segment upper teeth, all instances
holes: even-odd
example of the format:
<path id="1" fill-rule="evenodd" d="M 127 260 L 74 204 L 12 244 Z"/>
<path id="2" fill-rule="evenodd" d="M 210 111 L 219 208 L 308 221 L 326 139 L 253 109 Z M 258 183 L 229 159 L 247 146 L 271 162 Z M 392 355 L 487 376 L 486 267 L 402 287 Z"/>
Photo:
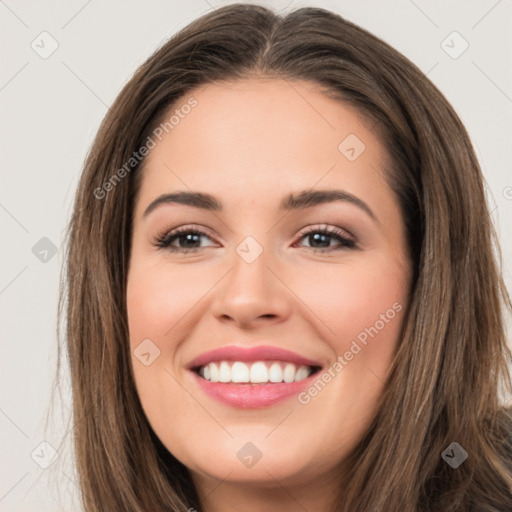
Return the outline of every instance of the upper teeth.
<path id="1" fill-rule="evenodd" d="M 247 363 L 236 361 L 221 361 L 217 362 L 212 362 L 200 368 L 199 373 L 203 378 L 212 382 L 255 383 L 265 383 L 267 382 L 278 383 L 282 382 L 289 383 L 296 381 L 300 381 L 308 377 L 313 371 L 310 367 L 302 365 L 298 366 L 292 363 L 261 361 L 251 363 Z"/>

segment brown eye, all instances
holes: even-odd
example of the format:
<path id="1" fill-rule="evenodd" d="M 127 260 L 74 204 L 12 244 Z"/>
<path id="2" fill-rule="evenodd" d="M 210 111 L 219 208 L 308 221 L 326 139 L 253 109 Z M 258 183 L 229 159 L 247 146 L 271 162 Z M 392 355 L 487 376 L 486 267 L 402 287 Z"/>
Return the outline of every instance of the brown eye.
<path id="1" fill-rule="evenodd" d="M 186 253 L 191 252 L 195 252 L 204 247 L 201 247 L 201 237 L 205 237 L 211 240 L 211 238 L 205 233 L 196 229 L 186 228 L 181 228 L 159 236 L 153 244 L 160 248 L 164 248 L 173 252 L 182 252 Z"/>
<path id="2" fill-rule="evenodd" d="M 314 228 L 302 234 L 299 240 L 306 239 L 310 248 L 318 252 L 327 252 L 344 248 L 356 248 L 357 246 L 354 240 L 346 236 L 345 233 L 337 228 Z M 338 241 L 337 245 L 332 246 L 331 243 L 333 240 Z"/>

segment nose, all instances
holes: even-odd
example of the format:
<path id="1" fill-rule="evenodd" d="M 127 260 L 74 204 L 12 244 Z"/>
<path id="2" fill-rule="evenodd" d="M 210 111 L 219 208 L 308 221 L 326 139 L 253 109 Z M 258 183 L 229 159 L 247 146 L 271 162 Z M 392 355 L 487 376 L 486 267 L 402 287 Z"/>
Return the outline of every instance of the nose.
<path id="1" fill-rule="evenodd" d="M 279 272 L 269 267 L 264 251 L 256 260 L 251 263 L 246 262 L 236 253 L 233 266 L 216 289 L 215 298 L 212 303 L 213 314 L 220 321 L 233 324 L 240 328 L 247 329 L 259 326 L 281 323 L 289 316 L 291 308 L 291 294 Z"/>

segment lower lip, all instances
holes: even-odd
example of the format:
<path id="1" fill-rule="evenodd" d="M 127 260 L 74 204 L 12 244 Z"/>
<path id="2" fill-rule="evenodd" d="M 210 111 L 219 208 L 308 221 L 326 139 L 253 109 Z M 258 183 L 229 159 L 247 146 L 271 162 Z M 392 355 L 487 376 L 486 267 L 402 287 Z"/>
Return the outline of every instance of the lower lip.
<path id="1" fill-rule="evenodd" d="M 205 393 L 211 397 L 223 403 L 238 408 L 249 409 L 257 409 L 267 407 L 285 400 L 297 395 L 311 384 L 318 376 L 318 372 L 314 373 L 305 379 L 297 382 L 285 383 L 268 383 L 258 384 L 242 383 L 244 384 L 212 382 L 200 377 L 195 371 L 191 371 L 198 384 Z"/>

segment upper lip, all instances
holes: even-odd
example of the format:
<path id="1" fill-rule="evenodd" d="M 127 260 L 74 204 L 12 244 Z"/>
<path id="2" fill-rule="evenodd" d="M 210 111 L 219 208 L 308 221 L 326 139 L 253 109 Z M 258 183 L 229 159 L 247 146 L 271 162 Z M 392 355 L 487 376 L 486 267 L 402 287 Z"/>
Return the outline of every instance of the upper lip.
<path id="1" fill-rule="evenodd" d="M 231 361 L 244 361 L 248 362 L 255 361 L 275 360 L 286 361 L 301 365 L 319 367 L 323 366 L 319 362 L 309 359 L 291 351 L 268 345 L 262 345 L 254 347 L 226 346 L 209 351 L 202 354 L 191 361 L 187 366 L 188 370 L 203 366 L 213 361 L 220 361 L 224 360 Z"/>

